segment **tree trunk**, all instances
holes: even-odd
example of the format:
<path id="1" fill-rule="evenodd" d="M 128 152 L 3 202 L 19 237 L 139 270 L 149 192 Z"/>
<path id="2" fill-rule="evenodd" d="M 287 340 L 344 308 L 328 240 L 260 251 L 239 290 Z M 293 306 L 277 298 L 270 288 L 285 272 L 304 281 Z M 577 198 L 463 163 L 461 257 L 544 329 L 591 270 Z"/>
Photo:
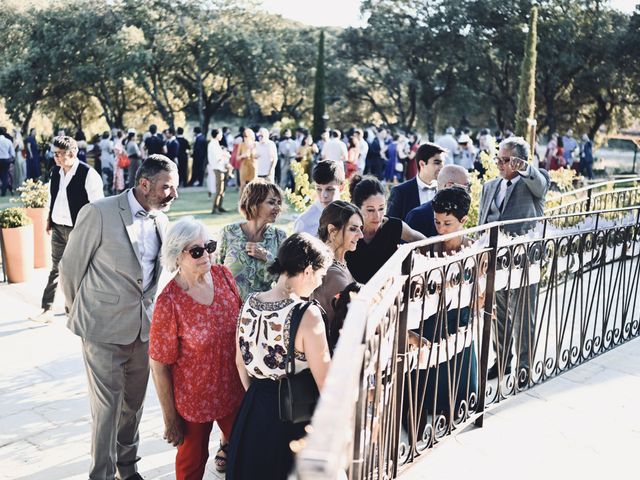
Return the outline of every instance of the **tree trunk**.
<path id="1" fill-rule="evenodd" d="M 21 128 L 22 132 L 25 137 L 28 135 L 29 129 L 29 125 L 35 111 L 36 105 L 37 107 L 37 102 L 33 102 L 29 107 L 27 111 L 24 119 L 21 123 Z"/>

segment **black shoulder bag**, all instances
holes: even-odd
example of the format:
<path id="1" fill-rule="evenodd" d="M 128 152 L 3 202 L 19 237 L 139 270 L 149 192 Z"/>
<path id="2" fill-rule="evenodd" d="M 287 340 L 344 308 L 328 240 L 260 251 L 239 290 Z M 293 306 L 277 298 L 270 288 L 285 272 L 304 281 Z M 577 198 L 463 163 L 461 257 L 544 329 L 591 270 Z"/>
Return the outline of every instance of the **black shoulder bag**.
<path id="1" fill-rule="evenodd" d="M 281 421 L 295 424 L 310 421 L 319 397 L 319 391 L 310 369 L 306 369 L 296 374 L 295 369 L 295 338 L 304 313 L 313 302 L 307 302 L 306 304 L 294 306 L 290 322 L 290 338 L 286 364 L 286 375 L 279 380 L 279 417 Z"/>

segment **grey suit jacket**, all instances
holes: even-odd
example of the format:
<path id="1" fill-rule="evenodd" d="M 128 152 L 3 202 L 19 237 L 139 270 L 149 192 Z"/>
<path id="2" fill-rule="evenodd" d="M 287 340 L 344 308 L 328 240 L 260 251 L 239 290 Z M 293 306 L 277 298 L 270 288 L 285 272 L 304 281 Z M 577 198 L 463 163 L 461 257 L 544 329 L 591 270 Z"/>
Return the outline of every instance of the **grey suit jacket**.
<path id="1" fill-rule="evenodd" d="M 506 220 L 523 219 L 542 216 L 544 211 L 545 198 L 550 184 L 550 178 L 548 172 L 530 165 L 530 171 L 528 176 L 523 176 L 511 189 L 507 190 L 500 219 L 502 221 Z M 484 183 L 480 203 L 479 224 L 486 224 L 491 204 L 497 194 L 502 178 L 496 178 Z M 522 222 L 524 223 L 505 226 L 505 232 L 520 234 L 534 226 L 532 222 Z"/>
<path id="2" fill-rule="evenodd" d="M 68 319 L 68 328 L 74 333 L 89 341 L 126 345 L 132 343 L 140 335 L 141 341 L 147 341 L 157 285 L 161 267 L 157 258 L 153 278 L 148 288 L 143 292 L 143 276 L 139 258 L 137 238 L 133 228 L 133 219 L 126 191 L 119 195 L 99 200 L 85 206 L 80 210 L 75 227 L 71 234 L 60 263 L 60 281 L 65 296 Z M 156 218 L 156 226 L 161 244 L 169 221 L 166 216 L 161 213 Z"/>

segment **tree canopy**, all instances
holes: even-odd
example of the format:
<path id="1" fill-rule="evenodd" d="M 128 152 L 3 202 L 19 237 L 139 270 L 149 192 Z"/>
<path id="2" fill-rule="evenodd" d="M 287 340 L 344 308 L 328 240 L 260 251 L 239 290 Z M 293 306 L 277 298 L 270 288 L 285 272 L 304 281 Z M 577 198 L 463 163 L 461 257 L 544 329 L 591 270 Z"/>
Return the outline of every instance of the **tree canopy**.
<path id="1" fill-rule="evenodd" d="M 406 131 L 421 129 L 431 134 L 447 125 L 501 128 L 515 128 L 517 92 L 532 1 L 526 0 L 363 0 L 361 9 L 367 24 L 357 28 L 324 28 L 324 64 L 317 66 L 319 30 L 257 9 L 246 0 L 179 0 L 94 0 L 89 8 L 85 0 L 64 0 L 57 2 L 38 2 L 32 7 L 7 5 L 0 13 L 0 24 L 4 25 L 0 69 L 0 98 L 12 122 L 26 131 L 36 111 L 50 117 L 57 124 L 80 128 L 101 116 L 111 128 L 140 123 L 150 115 L 160 116 L 169 127 L 185 117 L 207 129 L 213 120 L 237 116 L 249 125 L 284 120 L 311 127 L 317 68 L 324 68 L 324 107 L 331 124 L 346 128 L 356 123 L 382 123 Z M 632 14 L 619 13 L 603 0 L 540 0 L 538 4 L 538 41 L 535 80 L 535 109 L 539 132 L 551 132 L 571 126 L 593 134 L 603 125 L 620 125 L 637 112 L 640 104 L 640 7 Z"/>

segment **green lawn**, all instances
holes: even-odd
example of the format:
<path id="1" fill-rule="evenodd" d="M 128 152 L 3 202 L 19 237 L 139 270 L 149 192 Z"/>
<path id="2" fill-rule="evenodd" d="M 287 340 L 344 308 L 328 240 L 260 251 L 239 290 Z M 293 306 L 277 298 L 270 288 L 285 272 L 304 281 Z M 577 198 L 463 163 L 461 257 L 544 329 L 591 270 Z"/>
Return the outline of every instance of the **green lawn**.
<path id="1" fill-rule="evenodd" d="M 207 226 L 211 233 L 217 236 L 218 232 L 226 225 L 244 219 L 238 211 L 237 207 L 238 197 L 238 193 L 235 187 L 229 188 L 225 196 L 224 207 L 230 212 L 223 214 L 211 214 L 212 201 L 208 196 L 205 188 L 201 187 L 188 187 L 179 189 L 179 197 L 173 204 L 170 212 L 168 212 L 168 216 L 172 222 L 186 215 L 191 215 L 200 220 Z M 292 232 L 292 226 L 297 214 L 292 208 L 288 208 L 279 218 L 276 224 L 290 233 Z M 0 197 L 0 209 L 12 206 L 20 206 L 20 203 L 10 203 L 10 197 L 8 193 L 6 197 Z"/>

